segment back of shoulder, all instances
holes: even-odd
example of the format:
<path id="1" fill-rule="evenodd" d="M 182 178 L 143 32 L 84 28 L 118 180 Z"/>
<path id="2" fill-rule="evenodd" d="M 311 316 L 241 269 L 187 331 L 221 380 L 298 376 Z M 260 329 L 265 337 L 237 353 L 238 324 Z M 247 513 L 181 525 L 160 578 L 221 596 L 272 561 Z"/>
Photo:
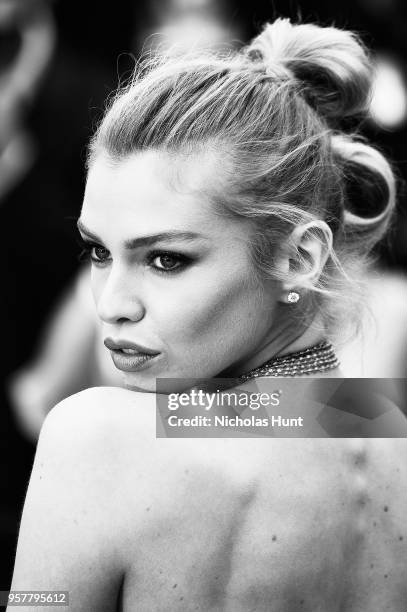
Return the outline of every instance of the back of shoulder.
<path id="1" fill-rule="evenodd" d="M 109 448 L 113 451 L 123 443 L 123 436 L 127 434 L 141 438 L 149 433 L 154 422 L 155 412 L 154 397 L 150 394 L 138 393 L 115 387 L 94 387 L 70 396 L 55 406 L 47 416 L 42 427 L 39 440 L 39 446 L 59 445 L 60 451 L 66 444 L 73 451 L 85 451 L 89 454 L 92 449 L 98 452 L 102 445 L 105 456 Z"/>
<path id="2" fill-rule="evenodd" d="M 65 450 L 72 460 L 86 456 L 86 464 L 91 457 L 94 464 L 106 463 L 113 460 L 126 465 L 126 472 L 143 472 L 154 486 L 162 486 L 164 481 L 172 483 L 172 493 L 176 490 L 185 494 L 194 480 L 204 492 L 208 488 L 226 491 L 227 482 L 233 492 L 239 491 L 244 481 L 245 470 L 238 459 L 242 453 L 235 447 L 238 440 L 184 438 L 170 439 L 156 438 L 156 394 L 141 393 L 113 387 L 95 387 L 69 397 L 55 406 L 48 415 L 41 430 L 39 446 L 44 448 L 50 445 L 61 455 Z M 236 469 L 236 461 L 240 467 Z"/>
<path id="3" fill-rule="evenodd" d="M 154 394 L 136 392 L 117 387 L 93 387 L 72 395 L 58 403 L 48 414 L 45 422 L 56 422 L 62 419 L 72 420 L 81 419 L 82 423 L 88 419 L 99 422 L 103 419 L 109 418 L 113 419 L 123 417 L 127 414 L 130 416 L 137 413 L 138 416 L 143 416 L 147 408 L 154 407 Z"/>

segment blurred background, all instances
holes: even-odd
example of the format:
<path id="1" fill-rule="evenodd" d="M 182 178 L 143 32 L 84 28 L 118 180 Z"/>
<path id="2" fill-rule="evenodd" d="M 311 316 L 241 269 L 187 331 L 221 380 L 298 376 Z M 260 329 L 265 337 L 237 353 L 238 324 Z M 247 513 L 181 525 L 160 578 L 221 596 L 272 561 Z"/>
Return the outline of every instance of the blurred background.
<path id="1" fill-rule="evenodd" d="M 0 307 L 3 348 L 1 352 L 0 423 L 0 591 L 9 589 L 19 521 L 40 427 L 48 410 L 58 401 L 80 389 L 99 384 L 120 384 L 108 359 L 96 349 L 98 332 L 87 283 L 87 272 L 79 260 L 80 249 L 76 240 L 75 223 L 80 211 L 85 179 L 84 166 L 87 142 L 103 110 L 107 95 L 129 74 L 141 52 L 158 44 L 205 45 L 238 47 L 254 36 L 263 23 L 282 15 L 358 31 L 376 55 L 378 71 L 370 118 L 362 127 L 362 132 L 376 143 L 395 161 L 400 183 L 399 209 L 392 233 L 377 249 L 378 264 L 369 281 L 372 309 L 377 319 L 377 334 L 365 343 L 361 357 L 355 345 L 343 353 L 343 365 L 346 375 L 401 378 L 395 396 L 404 406 L 407 351 L 407 210 L 403 182 L 407 174 L 407 4 L 401 0 L 270 0 L 118 0 L 115 4 L 93 0 L 77 3 L 66 0 L 0 0 L 0 224 L 2 257 Z"/>

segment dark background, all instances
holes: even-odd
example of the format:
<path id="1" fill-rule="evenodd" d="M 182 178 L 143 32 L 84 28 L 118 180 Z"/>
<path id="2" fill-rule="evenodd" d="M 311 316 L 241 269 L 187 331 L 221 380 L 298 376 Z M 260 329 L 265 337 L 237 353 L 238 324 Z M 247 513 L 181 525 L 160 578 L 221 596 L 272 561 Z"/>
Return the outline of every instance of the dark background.
<path id="1" fill-rule="evenodd" d="M 106 95 L 116 87 L 119 76 L 127 74 L 133 64 L 131 53 L 138 53 L 133 34 L 151 20 L 147 2 L 120 0 L 109 4 L 96 0 L 87 0 L 81 3 L 60 0 L 53 5 L 58 31 L 57 49 L 40 92 L 28 115 L 28 123 L 38 145 L 39 155 L 33 168 L 0 206 L 1 257 L 1 374 L 4 381 L 32 356 L 50 312 L 58 297 L 77 271 L 79 248 L 76 241 L 75 220 L 79 214 L 84 186 L 84 162 L 87 141 L 102 111 Z M 350 0 L 265 2 L 237 1 L 227 3 L 229 18 L 242 26 L 245 41 L 256 35 L 259 25 L 278 16 L 301 17 L 305 21 L 315 21 L 327 25 L 335 24 L 361 33 L 368 46 L 379 51 L 390 51 L 397 57 L 407 73 L 407 5 L 400 0 Z M 35 448 L 19 434 L 2 384 L 0 395 L 0 589 L 9 589 L 20 515 Z M 382 265 L 393 270 L 407 270 L 407 224 L 403 192 L 399 207 L 399 218 L 391 238 L 381 245 L 379 251 Z M 363 129 L 396 163 L 401 180 L 407 175 L 407 157 L 404 144 L 407 138 L 406 125 L 390 132 L 368 124 Z"/>

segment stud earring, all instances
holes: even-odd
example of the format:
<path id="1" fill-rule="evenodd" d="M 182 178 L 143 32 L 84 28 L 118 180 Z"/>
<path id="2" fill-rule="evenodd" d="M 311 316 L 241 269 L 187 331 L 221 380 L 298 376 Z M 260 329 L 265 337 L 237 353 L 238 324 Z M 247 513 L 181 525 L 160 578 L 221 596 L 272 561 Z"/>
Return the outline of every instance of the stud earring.
<path id="1" fill-rule="evenodd" d="M 287 302 L 290 303 L 296 303 L 298 302 L 300 298 L 300 294 L 295 291 L 290 291 L 287 296 Z"/>

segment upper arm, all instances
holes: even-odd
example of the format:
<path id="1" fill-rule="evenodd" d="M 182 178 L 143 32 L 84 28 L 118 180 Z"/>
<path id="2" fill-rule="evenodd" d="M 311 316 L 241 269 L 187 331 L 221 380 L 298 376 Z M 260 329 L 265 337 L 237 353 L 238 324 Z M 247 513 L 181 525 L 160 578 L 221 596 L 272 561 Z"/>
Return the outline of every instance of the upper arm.
<path id="1" fill-rule="evenodd" d="M 103 408 L 98 411 L 98 390 L 90 390 L 66 400 L 55 407 L 47 417 L 42 428 L 22 516 L 12 586 L 12 590 L 69 590 L 70 610 L 92 612 L 115 609 L 117 596 L 123 575 L 120 541 L 120 508 L 114 508 L 119 498 L 116 494 L 118 463 L 117 451 L 118 443 L 107 426 Z M 41 607 L 36 606 L 32 611 L 40 612 Z"/>

